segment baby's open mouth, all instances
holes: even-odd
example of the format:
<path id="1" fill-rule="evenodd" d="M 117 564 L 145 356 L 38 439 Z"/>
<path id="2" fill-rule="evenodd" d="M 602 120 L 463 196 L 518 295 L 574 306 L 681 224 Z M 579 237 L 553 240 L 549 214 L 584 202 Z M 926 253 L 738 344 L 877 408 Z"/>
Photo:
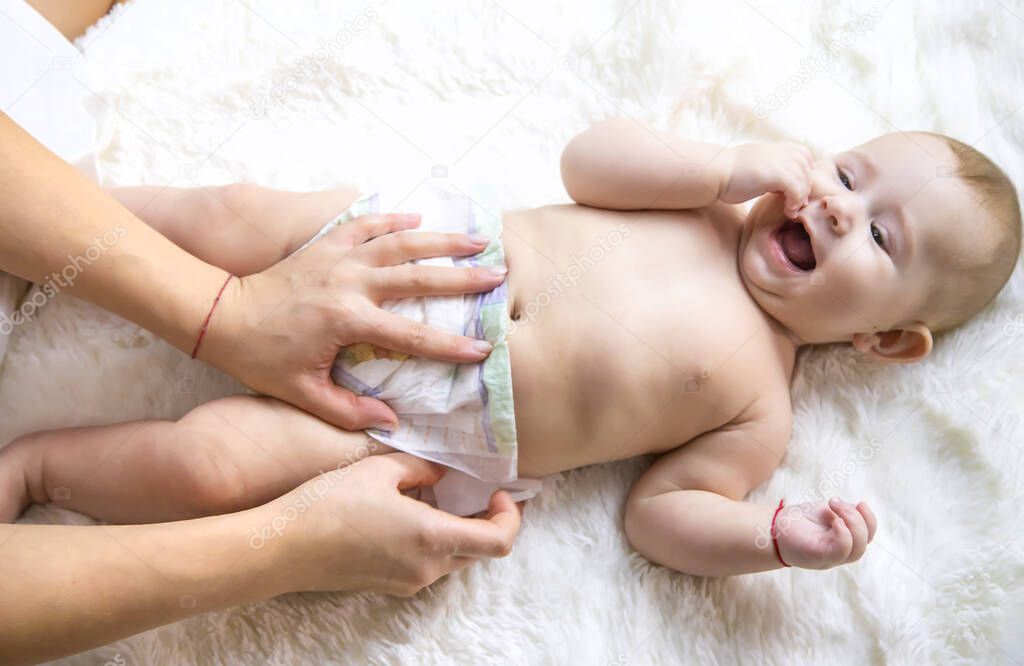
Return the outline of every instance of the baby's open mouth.
<path id="1" fill-rule="evenodd" d="M 776 237 L 783 254 L 788 261 L 799 270 L 809 271 L 815 268 L 816 262 L 810 237 L 805 228 L 800 222 L 792 220 L 786 220 L 776 233 Z"/>

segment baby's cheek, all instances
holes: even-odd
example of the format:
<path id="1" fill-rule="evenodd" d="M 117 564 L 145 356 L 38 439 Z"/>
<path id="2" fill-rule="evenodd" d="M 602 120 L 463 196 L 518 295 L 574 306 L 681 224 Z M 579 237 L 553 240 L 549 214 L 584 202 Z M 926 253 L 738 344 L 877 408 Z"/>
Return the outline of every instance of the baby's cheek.
<path id="1" fill-rule="evenodd" d="M 880 280 L 877 275 L 854 264 L 848 265 L 844 264 L 830 273 L 826 278 L 831 297 L 845 310 L 867 321 L 874 323 L 880 309 L 891 296 L 891 290 L 885 280 Z"/>
<path id="2" fill-rule="evenodd" d="M 898 279 L 883 269 L 874 268 L 859 270 L 839 270 L 836 281 L 840 299 L 844 298 L 849 306 L 856 309 L 858 314 L 864 319 L 881 327 L 893 307 L 899 307 L 906 295 L 901 288 Z"/>

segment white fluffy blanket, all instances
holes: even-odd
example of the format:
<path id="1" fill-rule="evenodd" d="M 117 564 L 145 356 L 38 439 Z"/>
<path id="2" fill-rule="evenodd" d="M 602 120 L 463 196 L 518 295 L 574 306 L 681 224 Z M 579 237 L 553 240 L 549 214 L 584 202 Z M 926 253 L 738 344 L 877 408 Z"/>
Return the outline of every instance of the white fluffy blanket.
<path id="1" fill-rule="evenodd" d="M 621 113 L 711 141 L 799 139 L 818 151 L 835 151 L 897 128 L 948 132 L 986 151 L 1020 182 L 1024 177 L 1024 55 L 1020 40 L 1024 8 L 1019 1 L 856 2 L 557 0 L 426 3 L 137 0 L 106 18 L 79 42 L 98 77 L 93 84 L 105 131 L 98 155 L 104 184 L 224 183 L 238 179 L 287 188 L 324 188 L 347 182 L 409 186 L 434 177 L 499 182 L 508 207 L 566 200 L 558 176 L 558 153 L 568 138 L 591 121 Z M 1019 272 L 993 308 L 938 343 L 933 358 L 915 367 L 879 367 L 840 347 L 802 354 L 794 384 L 797 425 L 783 466 L 753 498 L 766 502 L 831 495 L 870 501 L 881 520 L 878 536 L 861 563 L 826 572 L 789 570 L 726 580 L 703 580 L 666 571 L 631 553 L 621 530 L 623 498 L 643 461 L 580 469 L 548 483 L 542 496 L 527 506 L 525 528 L 512 556 L 453 576 L 410 601 L 371 595 L 303 594 L 198 617 L 105 647 L 69 663 L 363 663 L 721 663 L 820 664 L 1023 663 L 1024 519 L 1019 507 L 1024 485 L 1024 353 L 1024 277 Z M 1 440 L 38 428 L 180 415 L 194 404 L 238 389 L 232 381 L 171 349 L 148 333 L 70 297 L 60 296 L 12 335 L 0 379 Z M 48 507 L 33 510 L 26 520 L 87 521 Z"/>

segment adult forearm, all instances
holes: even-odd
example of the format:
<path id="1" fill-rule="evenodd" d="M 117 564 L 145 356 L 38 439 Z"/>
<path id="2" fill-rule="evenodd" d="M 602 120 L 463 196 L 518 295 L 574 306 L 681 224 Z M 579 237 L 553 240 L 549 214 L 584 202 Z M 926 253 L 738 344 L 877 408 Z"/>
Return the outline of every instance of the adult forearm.
<path id="1" fill-rule="evenodd" d="M 0 269 L 41 284 L 46 295 L 67 291 L 142 325 L 181 349 L 190 349 L 211 301 L 225 278 L 224 272 L 193 257 L 141 222 L 127 209 L 33 139 L 5 115 L 0 112 Z"/>
<path id="2" fill-rule="evenodd" d="M 627 210 L 636 209 L 686 209 L 706 206 L 717 202 L 723 184 L 724 172 L 715 161 L 724 148 L 717 145 L 686 140 L 681 137 L 646 127 L 630 119 L 613 119 L 596 124 L 570 141 L 563 152 L 561 164 L 564 185 L 572 198 L 579 203 L 596 207 Z"/>
<path id="3" fill-rule="evenodd" d="M 250 547 L 251 525 L 258 523 L 256 517 L 247 513 L 154 525 L 132 526 L 74 526 L 0 525 L 0 599 L 0 663 L 31 663 L 92 648 L 199 612 L 262 600 L 289 590 L 283 581 L 288 569 L 280 564 L 274 541 L 259 549 Z"/>
<path id="4" fill-rule="evenodd" d="M 782 566 L 774 554 L 768 531 L 774 511 L 773 507 L 732 500 L 715 493 L 697 490 L 680 490 L 631 500 L 627 508 L 626 531 L 631 544 L 648 559 L 673 569 L 694 575 L 718 577 L 771 570 Z"/>

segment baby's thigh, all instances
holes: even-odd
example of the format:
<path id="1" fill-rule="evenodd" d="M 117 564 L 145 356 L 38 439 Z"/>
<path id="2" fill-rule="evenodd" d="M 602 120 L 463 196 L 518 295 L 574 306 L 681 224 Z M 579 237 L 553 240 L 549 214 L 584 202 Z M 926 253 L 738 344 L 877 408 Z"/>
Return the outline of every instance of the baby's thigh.
<path id="1" fill-rule="evenodd" d="M 72 3 L 65 0 L 28 0 L 28 4 L 38 12 L 60 31 L 69 40 L 73 40 L 82 34 L 102 17 L 108 13 L 112 6 L 122 0 L 76 0 Z"/>
<path id="2" fill-rule="evenodd" d="M 286 403 L 262 396 L 236 395 L 201 405 L 177 422 L 186 437 L 178 442 L 186 451 L 177 452 L 187 456 L 194 485 L 210 491 L 206 498 L 220 511 L 248 508 L 278 497 L 322 472 L 347 466 L 367 456 L 393 452 L 391 448 L 373 440 L 362 431 L 344 431 Z"/>

